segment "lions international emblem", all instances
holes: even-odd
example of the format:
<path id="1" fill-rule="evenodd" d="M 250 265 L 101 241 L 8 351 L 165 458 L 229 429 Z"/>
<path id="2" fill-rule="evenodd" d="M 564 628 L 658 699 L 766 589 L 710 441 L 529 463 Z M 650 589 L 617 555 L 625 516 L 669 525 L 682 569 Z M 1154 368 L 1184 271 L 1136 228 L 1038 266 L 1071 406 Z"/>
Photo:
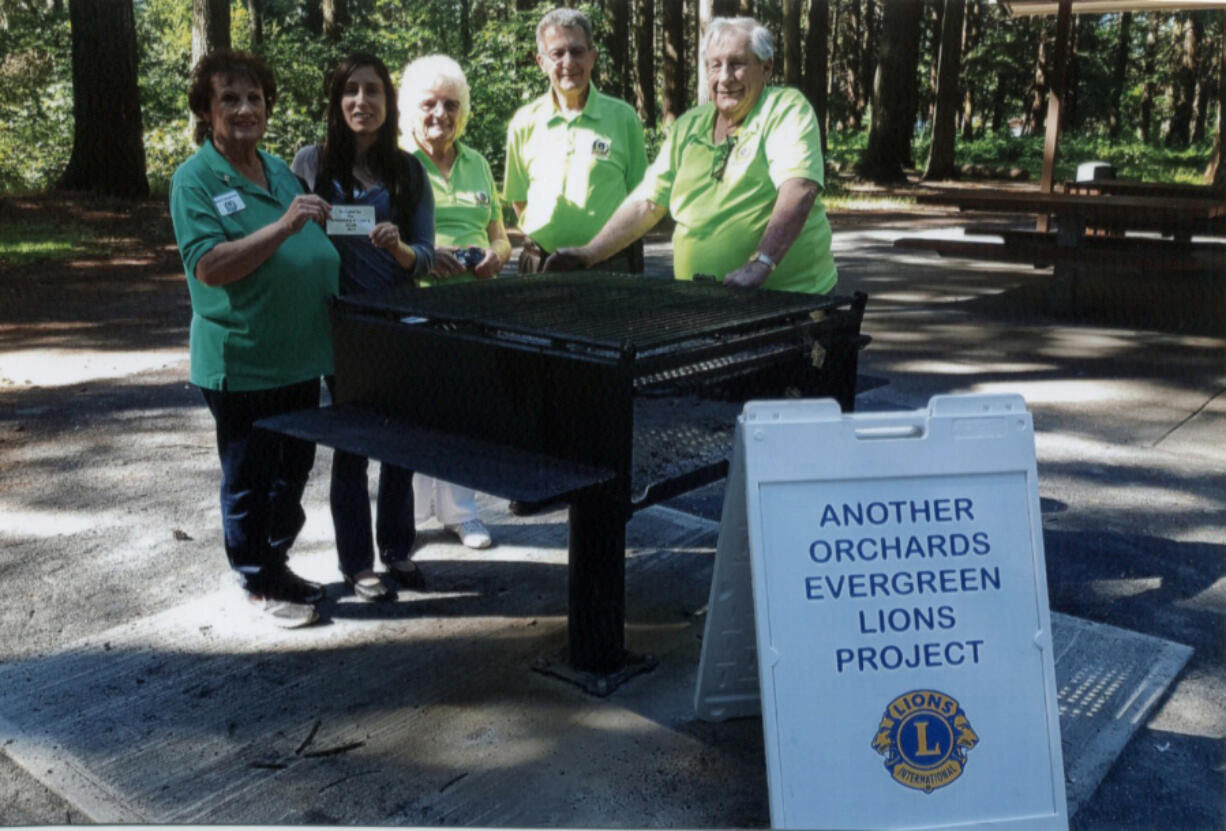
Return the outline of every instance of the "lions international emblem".
<path id="1" fill-rule="evenodd" d="M 895 781 L 904 786 L 930 793 L 935 789 L 948 785 L 960 777 L 967 763 L 967 752 L 978 744 L 979 740 L 959 702 L 947 694 L 932 690 L 915 690 L 896 697 L 887 707 L 872 743 L 872 748 L 885 757 L 885 766 Z"/>
<path id="2" fill-rule="evenodd" d="M 490 197 L 488 193 L 484 191 L 477 191 L 474 195 L 478 205 L 486 206 L 490 204 Z"/>
<path id="3" fill-rule="evenodd" d="M 611 151 L 611 146 L 609 141 L 602 138 L 597 138 L 593 141 L 592 150 L 594 156 L 603 159 L 609 159 Z"/>

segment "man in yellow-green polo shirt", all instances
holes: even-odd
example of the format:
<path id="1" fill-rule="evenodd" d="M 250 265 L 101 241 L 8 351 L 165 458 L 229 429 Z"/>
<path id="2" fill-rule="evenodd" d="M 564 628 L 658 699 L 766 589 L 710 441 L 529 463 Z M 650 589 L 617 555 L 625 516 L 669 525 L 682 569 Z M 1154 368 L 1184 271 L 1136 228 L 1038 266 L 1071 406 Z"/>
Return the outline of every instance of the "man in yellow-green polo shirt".
<path id="1" fill-rule="evenodd" d="M 520 257 L 519 273 L 538 272 L 548 254 L 560 248 L 586 244 L 603 227 L 627 195 L 639 184 L 647 167 L 643 128 L 633 108 L 623 101 L 600 93 L 590 81 L 597 54 L 588 17 L 573 9 L 558 8 L 544 15 L 537 28 L 537 62 L 550 81 L 549 92 L 518 110 L 508 128 L 504 196 L 516 212 L 520 228 L 529 238 Z M 641 272 L 641 259 L 622 255 L 601 268 Z"/>
<path id="2" fill-rule="evenodd" d="M 797 90 L 765 86 L 774 64 L 771 33 L 751 18 L 715 18 L 702 44 L 710 81 L 710 103 L 694 108 L 678 119 L 640 186 L 625 200 L 601 232 L 589 244 L 559 250 L 547 263 L 547 270 L 571 270 L 605 259 L 643 235 L 670 211 L 677 225 L 673 237 L 675 278 L 690 279 L 696 274 L 714 275 L 731 285 L 827 294 L 838 279 L 831 249 L 831 229 L 818 195 L 825 180 L 819 128 L 813 109 Z"/>

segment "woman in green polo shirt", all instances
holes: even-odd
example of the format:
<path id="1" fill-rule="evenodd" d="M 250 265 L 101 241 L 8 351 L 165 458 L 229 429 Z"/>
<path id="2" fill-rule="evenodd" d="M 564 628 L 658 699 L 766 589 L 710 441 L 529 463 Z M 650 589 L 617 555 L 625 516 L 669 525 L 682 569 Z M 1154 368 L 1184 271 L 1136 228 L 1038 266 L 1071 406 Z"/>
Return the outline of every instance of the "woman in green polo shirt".
<path id="1" fill-rule="evenodd" d="M 316 450 L 312 443 L 254 429 L 255 420 L 318 405 L 320 377 L 332 371 L 332 351 L 327 308 L 328 298 L 337 292 L 339 257 L 320 227 L 331 210 L 321 197 L 305 194 L 286 163 L 258 149 L 277 94 L 274 74 L 258 56 L 243 52 L 220 49 L 203 57 L 192 72 L 188 101 L 196 118 L 195 139 L 201 148 L 175 171 L 170 192 L 171 216 L 188 283 L 193 313 L 190 328 L 191 382 L 200 388 L 215 421 L 222 476 L 220 493 L 225 549 L 249 596 L 278 626 L 302 626 L 316 619 L 315 605 L 324 595 L 321 587 L 297 576 L 287 566 L 288 552 L 306 518 L 300 502 Z"/>
<path id="2" fill-rule="evenodd" d="M 423 285 L 493 278 L 510 259 L 511 249 L 502 221 L 501 206 L 489 163 L 476 151 L 459 141 L 471 113 L 469 88 L 463 70 L 452 58 L 433 54 L 411 62 L 404 71 L 400 92 L 401 144 L 423 163 L 435 198 L 435 256 L 433 272 L 421 281 Z M 417 522 L 426 521 L 432 514 L 465 545 L 472 548 L 487 548 L 493 543 L 489 531 L 477 516 L 474 490 L 418 474 L 413 478 Z"/>

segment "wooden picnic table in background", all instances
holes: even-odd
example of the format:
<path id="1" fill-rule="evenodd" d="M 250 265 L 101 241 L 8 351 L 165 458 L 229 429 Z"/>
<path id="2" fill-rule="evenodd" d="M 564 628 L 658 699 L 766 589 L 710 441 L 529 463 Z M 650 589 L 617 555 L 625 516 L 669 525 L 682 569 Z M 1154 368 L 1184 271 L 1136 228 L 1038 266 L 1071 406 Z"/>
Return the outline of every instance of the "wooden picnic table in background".
<path id="1" fill-rule="evenodd" d="M 1087 181 L 1067 181 L 1063 183 L 1063 192 L 1070 194 L 1127 196 L 1226 200 L 1226 186 L 1192 184 L 1187 183 L 1148 182 L 1139 180 L 1108 179 Z"/>
<path id="2" fill-rule="evenodd" d="M 1195 235 L 1222 233 L 1226 225 L 1226 200 L 1188 195 L 1185 188 L 1175 188 L 1176 195 L 1047 192 L 1010 189 L 954 189 L 917 194 L 917 204 L 954 207 L 962 211 L 1018 215 L 1018 225 L 1029 224 L 1029 228 L 970 225 L 964 232 L 969 236 L 996 236 L 1001 242 L 913 237 L 895 239 L 895 247 L 934 251 L 938 254 L 1055 267 L 1048 306 L 1055 314 L 1076 312 L 1078 281 L 1119 271 L 1139 272 L 1205 274 L 1214 279 L 1226 271 L 1226 243 L 1192 240 Z M 1052 219 L 1054 231 L 1034 230 L 1034 216 Z M 1082 183 L 1096 187 L 1106 182 Z"/>
<path id="3" fill-rule="evenodd" d="M 1072 244 L 1076 236 L 1084 235 L 1086 227 L 1107 229 L 1125 233 L 1132 231 L 1157 231 L 1183 241 L 1207 227 L 1214 221 L 1226 217 L 1226 201 L 1189 197 L 1089 194 L 1007 190 L 960 190 L 919 194 L 915 197 L 918 204 L 952 206 L 964 211 L 984 211 L 1027 214 L 1045 214 L 1055 219 L 1057 236 Z"/>

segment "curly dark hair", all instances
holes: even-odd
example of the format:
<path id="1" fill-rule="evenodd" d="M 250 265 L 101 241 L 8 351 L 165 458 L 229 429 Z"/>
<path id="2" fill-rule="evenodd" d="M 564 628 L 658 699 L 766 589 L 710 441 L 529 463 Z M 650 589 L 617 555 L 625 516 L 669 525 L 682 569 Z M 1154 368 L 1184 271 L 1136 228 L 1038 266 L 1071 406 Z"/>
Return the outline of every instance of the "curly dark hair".
<path id="1" fill-rule="evenodd" d="M 353 133 L 345 121 L 342 104 L 348 78 L 359 68 L 370 66 L 383 84 L 385 100 L 385 119 L 365 157 L 371 172 L 382 181 L 397 212 L 398 224 L 403 223 L 405 229 L 428 182 L 420 162 L 398 147 L 399 117 L 396 91 L 387 66 L 373 54 L 357 52 L 341 60 L 326 78 L 328 101 L 326 117 L 326 136 L 321 155 L 321 163 L 315 186 L 315 191 L 329 201 L 333 201 L 332 182 L 339 183 L 343 194 L 351 194 L 356 186 L 353 171 L 356 160 L 356 149 Z"/>
<path id="2" fill-rule="evenodd" d="M 242 78 L 261 88 L 265 100 L 266 114 L 271 115 L 277 94 L 275 76 L 271 68 L 258 56 L 249 52 L 225 48 L 213 51 L 202 57 L 192 71 L 188 96 L 189 109 L 196 117 L 194 136 L 196 144 L 201 144 L 211 134 L 210 111 L 213 94 L 213 78 L 219 78 L 224 84 L 236 78 Z"/>

